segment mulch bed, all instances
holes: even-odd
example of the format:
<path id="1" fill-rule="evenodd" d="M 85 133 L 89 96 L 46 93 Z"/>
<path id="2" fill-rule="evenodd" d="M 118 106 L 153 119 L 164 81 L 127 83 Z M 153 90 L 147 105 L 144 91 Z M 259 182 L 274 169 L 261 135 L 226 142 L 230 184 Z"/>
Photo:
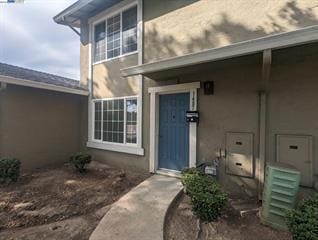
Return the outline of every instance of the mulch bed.
<path id="1" fill-rule="evenodd" d="M 133 187 L 137 185 L 150 175 L 146 173 L 124 171 L 117 168 L 113 168 L 100 164 L 96 163 L 91 166 L 86 173 L 82 174 L 75 171 L 72 167 L 65 165 L 58 168 L 41 169 L 22 175 L 18 182 L 7 185 L 0 185 L 0 240 L 3 235 L 10 236 L 10 232 L 14 238 L 15 232 L 19 232 L 21 229 L 48 224 L 82 216 L 88 217 L 93 213 L 114 202 L 127 192 Z M 97 224 L 99 219 L 93 218 L 96 220 L 93 224 L 92 230 Z M 86 239 L 89 237 L 83 235 L 81 239 Z"/>
<path id="2" fill-rule="evenodd" d="M 288 232 L 275 230 L 261 224 L 259 218 L 256 214 L 253 214 L 242 217 L 229 205 L 225 208 L 221 218 L 217 222 L 209 223 L 201 223 L 193 214 L 191 208 L 191 199 L 183 193 L 171 209 L 168 215 L 165 227 L 165 240 L 209 240 L 207 239 L 215 240 L 291 240 L 292 238 Z"/>

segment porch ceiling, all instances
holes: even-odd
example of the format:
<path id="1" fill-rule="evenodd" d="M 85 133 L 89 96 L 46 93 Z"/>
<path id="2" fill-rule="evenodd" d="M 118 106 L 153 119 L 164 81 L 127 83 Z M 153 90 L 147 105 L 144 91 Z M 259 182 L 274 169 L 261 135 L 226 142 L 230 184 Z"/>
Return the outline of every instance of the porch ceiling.
<path id="1" fill-rule="evenodd" d="M 267 49 L 272 49 L 272 50 L 285 48 L 314 42 L 318 42 L 318 25 L 308 27 L 293 31 L 250 40 L 222 47 L 207 50 L 182 56 L 170 58 L 151 63 L 144 64 L 122 69 L 121 70 L 123 76 L 126 77 L 140 74 L 151 78 L 159 76 L 172 76 L 184 71 L 188 72 L 189 70 L 198 68 L 198 67 L 211 62 L 255 54 L 262 52 Z"/>
<path id="2" fill-rule="evenodd" d="M 64 10 L 53 18 L 56 23 L 66 25 L 73 27 L 80 27 L 80 23 L 81 19 L 86 19 L 122 1 L 123 0 L 79 0 Z"/>

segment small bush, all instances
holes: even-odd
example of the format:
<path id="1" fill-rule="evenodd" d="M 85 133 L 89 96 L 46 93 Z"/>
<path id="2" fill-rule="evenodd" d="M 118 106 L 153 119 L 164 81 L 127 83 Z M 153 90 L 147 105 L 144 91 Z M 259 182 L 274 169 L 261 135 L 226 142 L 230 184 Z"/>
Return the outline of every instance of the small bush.
<path id="1" fill-rule="evenodd" d="M 90 163 L 91 161 L 91 155 L 85 153 L 81 153 L 81 152 L 70 157 L 70 163 L 81 173 L 85 172 L 86 168 L 85 170 L 86 165 Z"/>
<path id="2" fill-rule="evenodd" d="M 18 177 L 19 177 L 20 169 L 21 162 L 19 160 L 12 158 L 2 158 L 4 159 L 0 159 L 0 182 L 2 183 L 10 181 L 17 181 Z"/>
<path id="3" fill-rule="evenodd" d="M 181 181 L 185 189 L 186 189 L 186 185 L 187 179 L 193 175 L 201 175 L 201 173 L 198 169 L 194 168 L 186 168 L 181 171 Z"/>
<path id="4" fill-rule="evenodd" d="M 318 193 L 317 193 L 311 197 L 306 199 L 299 204 L 295 210 L 292 210 L 287 213 L 287 225 L 292 235 L 294 240 L 318 240 Z"/>
<path id="5" fill-rule="evenodd" d="M 205 222 L 209 222 L 217 220 L 221 213 L 221 211 L 225 204 L 227 199 L 227 197 L 218 184 L 209 176 L 202 174 L 198 171 L 192 170 L 188 170 L 182 172 L 182 183 L 184 186 L 188 195 L 190 196 L 192 203 L 192 207 L 193 211 L 198 218 Z"/>

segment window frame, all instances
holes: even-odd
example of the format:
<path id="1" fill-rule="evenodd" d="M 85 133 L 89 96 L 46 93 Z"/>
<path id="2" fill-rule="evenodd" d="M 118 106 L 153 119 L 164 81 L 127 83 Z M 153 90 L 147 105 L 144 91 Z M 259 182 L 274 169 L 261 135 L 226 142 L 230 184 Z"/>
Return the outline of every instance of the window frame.
<path id="1" fill-rule="evenodd" d="M 92 128 L 91 135 L 91 141 L 96 143 L 107 144 L 122 146 L 138 147 L 139 139 L 139 135 L 138 128 L 140 123 L 138 121 L 138 106 L 139 102 L 138 99 L 138 95 L 133 95 L 135 96 L 114 97 L 110 98 L 92 99 L 92 123 L 91 130 Z M 115 142 L 103 141 L 103 107 L 104 101 L 119 100 L 120 100 L 123 99 L 124 101 L 124 123 L 123 121 L 124 126 L 123 139 L 123 143 L 117 142 Z M 137 113 L 136 124 L 136 143 L 127 143 L 126 134 L 127 134 L 126 130 L 127 118 L 127 100 L 136 100 L 137 102 L 137 110 L 136 115 Z M 101 139 L 95 139 L 95 103 L 97 102 L 101 102 Z"/>
<path id="2" fill-rule="evenodd" d="M 123 57 L 131 55 L 136 54 L 139 52 L 139 36 L 140 34 L 138 30 L 138 23 L 140 16 L 139 10 L 138 3 L 139 2 L 135 1 L 107 14 L 97 20 L 96 20 L 91 23 L 91 27 L 92 45 L 91 52 L 92 60 L 92 64 L 94 65 L 114 60 Z M 137 9 L 137 43 L 136 41 L 137 46 L 136 51 L 134 51 L 123 54 L 123 46 L 122 48 L 123 41 L 122 36 L 123 38 L 122 25 L 123 20 L 122 18 L 123 12 L 134 7 L 138 8 Z M 120 16 L 120 55 L 111 58 L 107 58 L 107 19 L 115 16 L 119 14 Z M 103 22 L 105 22 L 105 32 L 106 36 L 105 43 L 105 55 L 106 53 L 105 59 L 97 61 L 95 61 L 95 26 Z"/>

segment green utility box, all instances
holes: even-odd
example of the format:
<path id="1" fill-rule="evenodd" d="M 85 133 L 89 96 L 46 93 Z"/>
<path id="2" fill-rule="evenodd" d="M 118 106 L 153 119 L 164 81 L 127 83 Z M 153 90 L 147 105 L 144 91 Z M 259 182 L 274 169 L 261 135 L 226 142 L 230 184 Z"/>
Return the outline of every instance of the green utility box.
<path id="1" fill-rule="evenodd" d="M 261 216 L 261 222 L 272 227 L 280 229 L 287 229 L 285 216 L 287 211 L 294 208 L 296 202 L 297 194 L 299 189 L 300 177 L 300 172 L 291 167 L 284 164 L 274 163 L 269 163 L 266 167 L 265 181 L 264 186 L 262 207 Z"/>

